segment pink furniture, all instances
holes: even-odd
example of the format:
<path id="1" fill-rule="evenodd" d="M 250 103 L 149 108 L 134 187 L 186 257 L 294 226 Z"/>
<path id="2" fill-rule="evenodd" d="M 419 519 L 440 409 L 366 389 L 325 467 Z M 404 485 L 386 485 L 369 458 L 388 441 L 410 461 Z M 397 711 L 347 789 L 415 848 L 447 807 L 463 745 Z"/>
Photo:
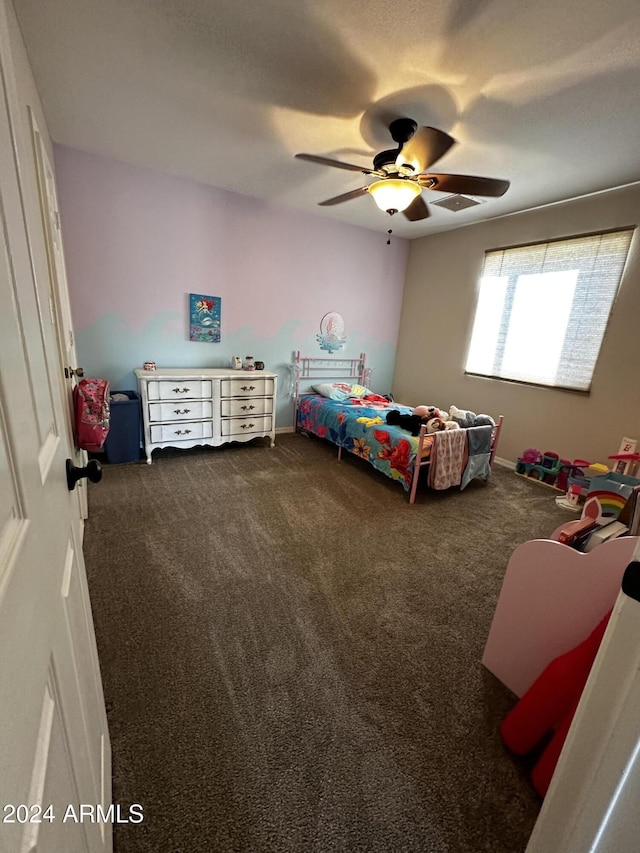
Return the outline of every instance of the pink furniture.
<path id="1" fill-rule="evenodd" d="M 626 536 L 605 542 L 588 553 L 582 553 L 553 539 L 528 541 L 517 547 L 510 558 L 482 660 L 483 665 L 520 698 L 551 661 L 581 643 L 613 606 L 620 590 L 623 574 L 632 556 L 639 538 Z"/>
<path id="2" fill-rule="evenodd" d="M 583 691 L 611 615 L 607 613 L 591 634 L 576 647 L 554 659 L 542 672 L 519 700 L 500 726 L 500 734 L 506 746 L 518 755 L 527 754 L 538 745 L 543 744 L 543 751 L 537 759 L 530 776 L 536 790 L 543 798 L 547 791 Z M 544 744 L 545 737 L 553 730 L 551 738 Z"/>

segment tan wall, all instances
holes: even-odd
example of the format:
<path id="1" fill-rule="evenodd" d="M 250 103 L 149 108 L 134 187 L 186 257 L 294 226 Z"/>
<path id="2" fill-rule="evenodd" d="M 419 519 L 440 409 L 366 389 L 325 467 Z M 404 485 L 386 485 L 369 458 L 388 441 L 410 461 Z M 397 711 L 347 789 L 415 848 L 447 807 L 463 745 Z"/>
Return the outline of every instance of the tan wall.
<path id="1" fill-rule="evenodd" d="M 414 405 L 429 404 L 447 407 L 451 405 L 506 417 L 498 456 L 513 461 L 528 447 L 555 451 L 565 458 L 607 462 L 607 455 L 618 451 L 621 436 L 640 437 L 640 236 L 635 233 L 622 283 L 600 354 L 589 395 L 527 386 L 464 375 L 464 365 L 473 322 L 477 286 L 485 250 L 637 224 L 640 211 L 640 185 L 451 231 L 411 242 L 393 385 L 394 399 Z M 553 305 L 540 305 L 540 333 L 544 335 L 545 317 L 552 317 Z"/>

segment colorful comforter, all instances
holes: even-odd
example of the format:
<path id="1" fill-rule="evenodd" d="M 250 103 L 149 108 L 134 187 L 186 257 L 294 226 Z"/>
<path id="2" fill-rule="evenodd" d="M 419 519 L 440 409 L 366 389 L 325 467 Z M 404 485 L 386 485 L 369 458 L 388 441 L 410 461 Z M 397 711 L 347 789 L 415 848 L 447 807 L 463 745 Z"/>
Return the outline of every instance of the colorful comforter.
<path id="1" fill-rule="evenodd" d="M 318 395 L 305 395 L 300 398 L 297 419 L 298 428 L 329 440 L 335 444 L 364 459 L 387 476 L 401 482 L 405 490 L 410 490 L 413 468 L 417 454 L 419 439 L 400 427 L 386 424 L 386 413 L 392 408 L 411 415 L 411 407 L 390 403 L 374 394 L 369 398 L 334 401 Z M 433 439 L 428 435 L 424 441 L 422 458 L 428 457 Z"/>

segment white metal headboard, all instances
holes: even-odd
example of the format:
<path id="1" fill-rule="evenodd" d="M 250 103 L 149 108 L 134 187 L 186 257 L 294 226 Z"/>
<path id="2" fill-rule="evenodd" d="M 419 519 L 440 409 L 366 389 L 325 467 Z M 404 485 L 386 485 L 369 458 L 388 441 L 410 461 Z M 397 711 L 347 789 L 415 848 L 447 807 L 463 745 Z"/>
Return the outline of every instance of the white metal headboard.
<path id="1" fill-rule="evenodd" d="M 371 370 L 366 365 L 366 354 L 362 352 L 358 358 L 326 357 L 303 357 L 298 350 L 294 355 L 294 359 L 291 365 L 292 375 L 292 385 L 294 400 L 294 430 L 296 429 L 298 404 L 300 393 L 300 384 L 302 380 L 309 380 L 313 382 L 350 380 L 366 386 Z"/>

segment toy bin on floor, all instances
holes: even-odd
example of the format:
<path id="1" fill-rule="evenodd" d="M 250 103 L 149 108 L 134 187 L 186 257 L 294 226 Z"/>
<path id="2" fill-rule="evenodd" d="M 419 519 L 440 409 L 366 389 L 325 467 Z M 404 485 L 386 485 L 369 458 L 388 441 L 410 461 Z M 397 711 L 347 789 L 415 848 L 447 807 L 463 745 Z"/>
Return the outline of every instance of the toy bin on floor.
<path id="1" fill-rule="evenodd" d="M 119 463 L 136 462 L 140 460 L 141 426 L 141 397 L 136 391 L 111 391 L 109 402 L 110 406 L 110 425 L 109 432 L 104 445 L 108 463 Z"/>

